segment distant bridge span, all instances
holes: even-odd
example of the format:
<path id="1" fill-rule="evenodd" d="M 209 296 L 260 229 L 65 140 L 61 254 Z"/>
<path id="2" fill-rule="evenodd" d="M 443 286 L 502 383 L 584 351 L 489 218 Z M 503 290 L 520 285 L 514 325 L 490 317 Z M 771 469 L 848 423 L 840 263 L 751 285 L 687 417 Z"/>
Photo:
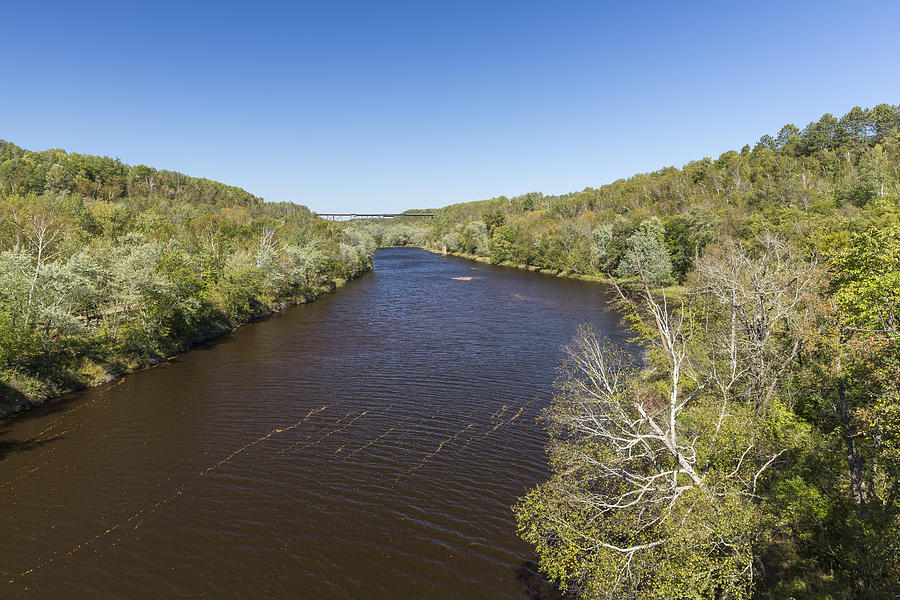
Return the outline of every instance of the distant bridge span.
<path id="1" fill-rule="evenodd" d="M 348 213 L 315 213 L 320 217 L 333 220 L 337 220 L 348 219 L 346 220 L 359 219 L 375 218 L 388 219 L 398 217 L 408 217 L 431 218 L 435 214 L 431 213 Z"/>

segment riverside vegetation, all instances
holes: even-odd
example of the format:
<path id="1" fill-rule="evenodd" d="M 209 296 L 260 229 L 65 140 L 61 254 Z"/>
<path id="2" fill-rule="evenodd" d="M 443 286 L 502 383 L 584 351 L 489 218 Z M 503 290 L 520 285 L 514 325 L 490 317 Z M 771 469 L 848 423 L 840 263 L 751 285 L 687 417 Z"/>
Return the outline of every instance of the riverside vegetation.
<path id="1" fill-rule="evenodd" d="M 616 282 L 621 303 L 646 351 L 639 364 L 586 328 L 572 344 L 556 398 L 546 413 L 552 476 L 514 506 L 521 535 L 536 547 L 542 569 L 563 588 L 583 598 L 897 598 L 900 593 L 900 125 L 900 106 L 880 105 L 872 109 L 855 108 L 839 119 L 828 114 L 803 128 L 788 124 L 774 136 L 765 135 L 754 146 L 562 196 L 532 193 L 440 208 L 425 232 L 426 245 L 491 261 Z"/>
<path id="2" fill-rule="evenodd" d="M 646 351 L 639 362 L 585 328 L 573 342 L 556 397 L 547 411 L 551 476 L 514 506 L 522 537 L 535 545 L 543 571 L 564 589 L 583 598 L 896 598 L 900 590 L 900 339 L 900 106 L 881 105 L 869 110 L 855 108 L 840 119 L 827 115 L 802 129 L 791 125 L 739 151 L 561 196 L 526 194 L 440 208 L 429 226 L 326 223 L 294 204 L 266 204 L 239 189 L 106 159 L 50 151 L 32 154 L 7 143 L 0 146 L 0 243 L 0 390 L 12 405 L 132 369 L 288 303 L 304 300 L 369 266 L 375 244 L 442 247 L 489 261 L 617 282 L 622 307 Z"/>
<path id="3" fill-rule="evenodd" d="M 318 218 L 304 207 L 288 203 L 266 203 L 242 189 L 141 165 L 132 167 L 115 159 L 49 150 L 35 153 L 0 140 L 0 415 L 13 413 L 69 389 L 91 385 L 144 366 L 290 304 L 307 301 L 372 267 L 373 239 L 361 232 L 343 232 L 338 225 Z"/>

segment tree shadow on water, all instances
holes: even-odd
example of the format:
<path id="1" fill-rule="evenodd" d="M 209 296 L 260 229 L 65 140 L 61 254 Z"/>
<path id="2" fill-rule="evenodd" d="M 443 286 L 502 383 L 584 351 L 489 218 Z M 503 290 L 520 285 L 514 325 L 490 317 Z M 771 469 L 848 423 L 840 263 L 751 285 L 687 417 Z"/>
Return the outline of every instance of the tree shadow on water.
<path id="1" fill-rule="evenodd" d="M 34 438 L 22 440 L 10 439 L 0 439 L 0 462 L 9 455 L 16 452 L 22 452 L 38 448 L 48 443 L 58 440 L 62 436 L 55 436 L 39 440 Z M 30 405 L 24 395 L 1 380 L 0 383 L 0 413 L 21 409 Z M 13 427 L 14 423 L 19 423 L 27 413 L 13 414 L 0 420 L 0 438 L 4 438 Z"/>
<path id="2" fill-rule="evenodd" d="M 10 386 L 0 378 L 0 414 L 28 404 L 26 397 L 18 390 Z"/>
<path id="3" fill-rule="evenodd" d="M 20 423 L 67 410 L 71 404 L 76 403 L 81 399 L 85 389 L 78 389 L 36 404 L 30 401 L 19 391 L 0 381 L 0 415 L 7 415 L 0 418 L 0 431 L 10 428 L 13 423 Z"/>
<path id="4" fill-rule="evenodd" d="M 537 563 L 531 561 L 524 561 L 516 571 L 516 579 L 520 588 L 526 595 L 529 600 L 574 600 L 574 595 L 563 593 L 554 584 L 549 581 L 539 572 Z"/>
<path id="5" fill-rule="evenodd" d="M 25 440 L 0 440 L 0 461 L 5 460 L 7 456 L 13 453 L 23 452 L 39 448 L 49 443 L 55 442 L 64 436 L 54 436 L 47 438 L 38 440 L 33 438 Z"/>

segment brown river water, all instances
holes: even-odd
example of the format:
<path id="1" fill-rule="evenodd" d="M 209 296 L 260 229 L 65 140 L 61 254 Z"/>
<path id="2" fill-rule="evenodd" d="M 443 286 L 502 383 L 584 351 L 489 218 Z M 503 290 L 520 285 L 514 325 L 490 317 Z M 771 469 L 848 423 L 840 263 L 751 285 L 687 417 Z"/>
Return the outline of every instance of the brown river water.
<path id="1" fill-rule="evenodd" d="M 0 598 L 197 598 L 526 599 L 555 597 L 534 571 L 534 551 L 516 536 L 511 504 L 546 475 L 545 434 L 537 418 L 551 397 L 563 350 L 582 322 L 615 339 L 626 340 L 618 316 L 607 308 L 607 287 L 439 256 L 415 248 L 378 250 L 374 271 L 311 304 L 296 307 L 155 367 L 102 386 L 71 394 L 0 425 Z"/>

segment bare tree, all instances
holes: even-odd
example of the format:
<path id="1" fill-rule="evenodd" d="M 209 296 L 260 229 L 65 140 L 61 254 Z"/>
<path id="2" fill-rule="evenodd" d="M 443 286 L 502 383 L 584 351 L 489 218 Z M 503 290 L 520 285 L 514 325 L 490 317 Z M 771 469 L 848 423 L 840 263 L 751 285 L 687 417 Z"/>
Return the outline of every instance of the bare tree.
<path id="1" fill-rule="evenodd" d="M 693 305 L 703 307 L 704 334 L 707 339 L 709 381 L 717 385 L 724 396 L 732 394 L 734 386 L 740 381 L 744 399 L 762 406 L 768 405 L 784 372 L 792 366 L 801 349 L 805 330 L 812 317 L 811 305 L 822 282 L 821 271 L 816 263 L 799 257 L 788 245 L 774 236 L 766 235 L 759 239 L 760 252 L 755 258 L 732 241 L 708 252 L 697 264 L 698 279 Z"/>
<path id="2" fill-rule="evenodd" d="M 31 309 L 36 288 L 43 266 L 59 254 L 55 247 L 63 227 L 59 219 L 48 210 L 43 210 L 39 207 L 33 206 L 24 211 L 13 209 L 12 213 L 14 221 L 22 233 L 28 250 L 34 259 L 34 267 L 24 309 L 24 326 L 28 326 L 31 315 Z"/>
<path id="3" fill-rule="evenodd" d="M 786 450 L 767 432 L 768 408 L 786 364 L 797 354 L 797 342 L 780 343 L 780 334 L 802 327 L 804 304 L 814 285 L 814 264 L 800 262 L 772 239 L 763 243 L 758 259 L 730 246 L 704 264 L 702 291 L 674 304 L 665 293 L 652 291 L 645 279 L 635 294 L 616 286 L 621 300 L 646 344 L 648 364 L 639 370 L 622 350 L 583 328 L 568 352 L 568 374 L 550 411 L 553 455 L 558 475 L 542 490 L 555 499 L 534 511 L 547 518 L 549 525 L 530 525 L 541 537 L 568 540 L 601 564 L 605 597 L 641 597 L 660 566 L 688 571 L 683 580 L 727 591 L 716 597 L 747 597 L 754 578 L 754 558 L 759 536 L 761 485 L 766 473 Z"/>

